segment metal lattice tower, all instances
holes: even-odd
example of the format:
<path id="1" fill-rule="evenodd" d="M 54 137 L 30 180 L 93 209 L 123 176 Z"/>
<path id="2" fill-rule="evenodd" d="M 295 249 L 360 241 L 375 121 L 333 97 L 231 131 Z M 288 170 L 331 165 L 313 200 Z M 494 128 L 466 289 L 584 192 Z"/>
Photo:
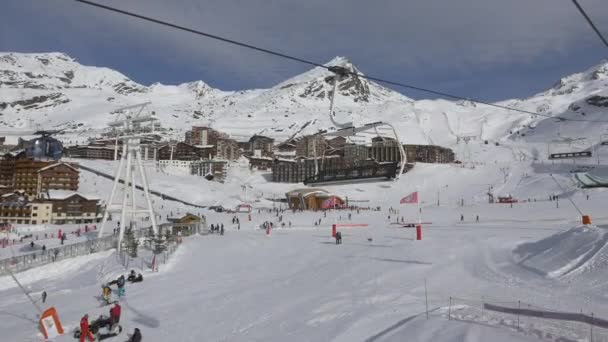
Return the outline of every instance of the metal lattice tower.
<path id="1" fill-rule="evenodd" d="M 120 219 L 118 245 L 119 252 L 126 228 L 126 220 L 133 220 L 137 214 L 147 214 L 151 220 L 153 232 L 158 235 L 157 222 L 150 195 L 148 179 L 143 165 L 140 144 L 141 138 L 154 133 L 154 124 L 155 118 L 148 114 L 143 115 L 142 112 L 150 102 L 121 108 L 117 110 L 122 112 L 117 120 L 110 123 L 109 126 L 117 130 L 117 139 L 122 140 L 122 152 L 118 167 L 115 172 L 113 186 L 109 197 L 106 203 L 106 207 L 98 237 L 102 237 L 110 212 L 121 212 Z M 138 209 L 135 193 L 137 179 L 142 183 L 146 205 L 145 209 Z M 123 175 L 124 177 L 122 198 L 118 204 L 114 204 L 119 184 Z M 151 132 L 146 131 L 146 125 L 151 125 Z M 135 178 L 138 174 L 139 179 Z"/>

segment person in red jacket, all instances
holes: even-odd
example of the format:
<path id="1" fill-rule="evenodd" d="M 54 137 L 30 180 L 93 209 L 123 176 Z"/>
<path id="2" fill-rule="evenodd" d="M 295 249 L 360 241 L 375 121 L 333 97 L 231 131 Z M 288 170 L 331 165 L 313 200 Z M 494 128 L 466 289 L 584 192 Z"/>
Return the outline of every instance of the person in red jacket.
<path id="1" fill-rule="evenodd" d="M 85 337 L 88 337 L 89 342 L 94 342 L 95 340 L 92 334 L 89 330 L 88 314 L 85 314 L 82 318 L 80 322 L 80 328 L 81 332 L 80 337 L 80 342 L 84 342 L 85 341 Z"/>
<path id="2" fill-rule="evenodd" d="M 120 319 L 121 311 L 121 306 L 119 305 L 117 301 L 116 302 L 115 300 L 114 305 L 110 310 L 110 321 L 112 325 L 118 324 Z"/>

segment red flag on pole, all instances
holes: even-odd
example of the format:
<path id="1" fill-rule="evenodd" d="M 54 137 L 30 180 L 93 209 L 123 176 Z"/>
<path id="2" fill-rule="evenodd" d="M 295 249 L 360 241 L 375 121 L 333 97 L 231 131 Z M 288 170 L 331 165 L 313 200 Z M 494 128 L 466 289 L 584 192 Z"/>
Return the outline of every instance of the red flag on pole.
<path id="1" fill-rule="evenodd" d="M 418 192 L 416 191 L 404 197 L 400 200 L 400 204 L 417 203 L 418 203 Z"/>

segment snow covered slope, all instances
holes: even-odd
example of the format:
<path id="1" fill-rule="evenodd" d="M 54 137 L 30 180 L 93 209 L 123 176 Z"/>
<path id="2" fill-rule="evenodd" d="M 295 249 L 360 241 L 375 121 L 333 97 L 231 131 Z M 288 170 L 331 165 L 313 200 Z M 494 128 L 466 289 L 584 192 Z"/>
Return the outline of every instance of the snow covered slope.
<path id="1" fill-rule="evenodd" d="M 112 111 L 121 106 L 152 100 L 151 108 L 165 127 L 171 127 L 175 136 L 182 135 L 184 130 L 195 124 L 210 125 L 238 137 L 246 137 L 258 133 L 277 138 L 285 138 L 300 133 L 305 134 L 331 128 L 328 116 L 329 101 L 332 95 L 333 74 L 322 68 L 316 68 L 282 82 L 271 88 L 226 92 L 211 88 L 202 81 L 183 84 L 175 86 L 155 84 L 148 86 L 139 85 L 120 73 L 106 68 L 84 66 L 62 53 L 30 54 L 0 53 L 0 127 L 24 127 L 26 117 L 43 128 L 61 127 L 84 132 L 90 128 L 101 128 L 112 119 Z M 337 121 L 353 121 L 356 125 L 380 120 L 393 122 L 406 143 L 430 143 L 454 146 L 458 136 L 470 135 L 482 140 L 513 142 L 525 134 L 525 142 L 542 142 L 556 137 L 557 124 L 564 136 L 597 133 L 601 125 L 585 123 L 557 122 L 551 119 L 479 105 L 466 101 L 427 100 L 415 101 L 397 92 L 360 77 L 353 76 L 339 79 L 336 101 Z M 499 104 L 560 117 L 599 119 L 603 118 L 602 109 L 607 107 L 608 62 L 604 62 L 586 71 L 563 78 L 551 89 L 522 100 L 507 100 Z M 352 62 L 343 57 L 336 57 L 325 65 L 339 65 L 354 71 L 360 72 Z"/>

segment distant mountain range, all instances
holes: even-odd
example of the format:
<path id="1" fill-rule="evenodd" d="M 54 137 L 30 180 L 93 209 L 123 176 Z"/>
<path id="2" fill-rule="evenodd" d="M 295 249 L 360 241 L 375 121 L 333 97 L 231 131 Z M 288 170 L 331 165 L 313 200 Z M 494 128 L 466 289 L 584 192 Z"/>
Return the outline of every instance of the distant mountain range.
<path id="1" fill-rule="evenodd" d="M 173 85 L 153 84 L 149 86 L 140 85 L 119 72 L 106 68 L 81 65 L 71 57 L 61 53 L 24 54 L 20 53 L 0 53 L 0 130 L 25 127 L 29 119 L 38 127 L 46 129 L 65 129 L 80 137 L 94 136 L 92 129 L 102 128 L 113 119 L 113 111 L 118 107 L 148 101 L 152 101 L 151 109 L 165 127 L 173 129 L 167 135 L 177 138 L 193 125 L 208 125 L 242 139 L 258 133 L 283 140 L 294 135 L 311 133 L 332 127 L 328 115 L 330 99 L 332 95 L 333 74 L 322 68 L 316 68 L 286 80 L 271 88 L 236 91 L 222 91 L 211 87 L 202 81 Z M 397 129 L 403 141 L 407 143 L 427 143 L 453 146 L 459 136 L 475 136 L 480 140 L 503 141 L 524 135 L 524 142 L 542 142 L 559 137 L 597 136 L 606 130 L 607 125 L 587 122 L 570 122 L 499 109 L 466 101 L 428 100 L 415 101 L 397 92 L 360 77 L 352 76 L 339 80 L 336 101 L 336 121 L 353 121 L 356 125 L 378 121 L 390 121 Z M 528 98 L 502 101 L 498 104 L 563 118 L 608 121 L 608 62 L 604 62 L 583 72 L 562 78 L 552 88 Z M 346 57 L 336 57 L 325 65 L 337 65 L 360 72 Z"/>

